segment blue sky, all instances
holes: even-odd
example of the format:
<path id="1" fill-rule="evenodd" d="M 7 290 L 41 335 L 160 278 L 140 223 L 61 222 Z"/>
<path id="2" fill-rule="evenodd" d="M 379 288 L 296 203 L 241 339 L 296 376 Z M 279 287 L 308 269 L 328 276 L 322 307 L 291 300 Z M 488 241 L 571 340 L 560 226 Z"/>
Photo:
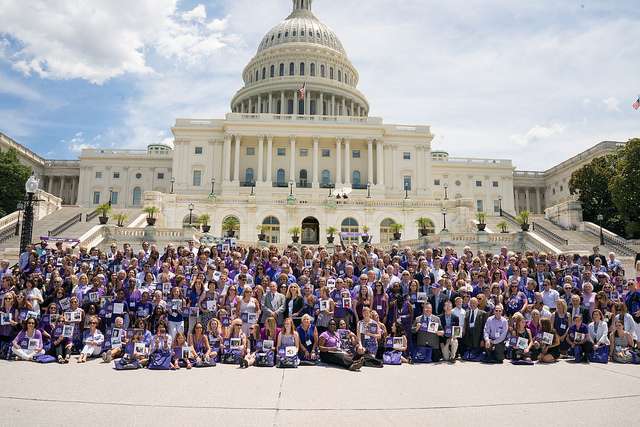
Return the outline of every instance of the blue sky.
<path id="1" fill-rule="evenodd" d="M 640 10 L 637 0 L 621 1 L 564 0 L 560 1 L 460 0 L 314 0 L 313 13 L 337 32 L 360 75 L 359 89 L 370 99 L 371 115 L 383 117 L 386 123 L 429 124 L 436 135 L 433 148 L 450 151 L 450 155 L 512 159 L 520 169 L 544 169 L 603 140 L 625 140 L 640 135 L 640 113 L 630 107 L 640 92 Z M 177 117 L 209 118 L 222 117 L 229 109 L 229 100 L 242 85 L 240 75 L 264 34 L 290 12 L 290 0 L 91 0 L 0 0 L 0 130 L 48 158 L 75 158 L 83 147 L 139 148 L 170 138 L 170 128 Z"/>

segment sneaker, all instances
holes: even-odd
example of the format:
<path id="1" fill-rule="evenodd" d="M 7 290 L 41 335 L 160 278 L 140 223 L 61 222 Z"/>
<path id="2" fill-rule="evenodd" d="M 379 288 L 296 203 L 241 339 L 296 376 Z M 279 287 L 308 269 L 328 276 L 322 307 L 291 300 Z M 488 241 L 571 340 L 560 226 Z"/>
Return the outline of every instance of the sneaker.
<path id="1" fill-rule="evenodd" d="M 69 363 L 70 359 L 70 355 L 67 355 L 64 360 L 64 363 L 67 364 Z"/>
<path id="2" fill-rule="evenodd" d="M 64 360 L 62 356 L 60 354 L 57 359 L 57 360 L 59 364 L 63 364 L 64 362 Z"/>

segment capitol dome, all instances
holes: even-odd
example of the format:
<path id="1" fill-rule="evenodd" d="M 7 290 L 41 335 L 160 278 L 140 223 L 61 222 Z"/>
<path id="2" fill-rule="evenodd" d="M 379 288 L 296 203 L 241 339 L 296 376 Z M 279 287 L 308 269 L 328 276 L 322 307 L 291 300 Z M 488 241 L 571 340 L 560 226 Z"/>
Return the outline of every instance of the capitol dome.
<path id="1" fill-rule="evenodd" d="M 236 113 L 261 114 L 343 116 L 367 116 L 369 111 L 368 101 L 357 88 L 359 74 L 348 58 L 344 48 L 334 31 L 320 21 L 312 12 L 312 0 L 293 0 L 293 12 L 263 37 L 256 54 L 245 68 L 243 72 L 244 87 L 236 93 L 231 102 L 231 110 Z"/>

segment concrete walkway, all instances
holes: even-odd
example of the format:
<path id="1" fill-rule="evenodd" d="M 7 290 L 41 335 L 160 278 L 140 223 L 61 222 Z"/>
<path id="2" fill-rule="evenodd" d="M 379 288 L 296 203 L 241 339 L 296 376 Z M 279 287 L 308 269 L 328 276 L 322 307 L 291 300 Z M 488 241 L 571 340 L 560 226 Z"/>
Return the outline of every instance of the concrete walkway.
<path id="1" fill-rule="evenodd" d="M 2 361 L 0 365 L 0 376 L 3 386 L 0 392 L 0 410 L 3 426 L 62 425 L 193 425 L 197 424 L 270 426 L 313 425 L 512 425 L 537 426 L 544 425 L 639 425 L 638 416 L 633 409 L 640 406 L 640 365 L 575 365 L 563 361 L 547 366 L 484 365 L 467 363 L 386 367 L 382 369 L 364 368 L 359 374 L 331 367 L 302 367 L 291 370 L 252 368 L 242 371 L 232 366 L 220 365 L 214 368 L 157 372 L 147 370 L 116 372 L 110 366 L 94 360 L 84 365 L 39 365 L 31 363 Z"/>

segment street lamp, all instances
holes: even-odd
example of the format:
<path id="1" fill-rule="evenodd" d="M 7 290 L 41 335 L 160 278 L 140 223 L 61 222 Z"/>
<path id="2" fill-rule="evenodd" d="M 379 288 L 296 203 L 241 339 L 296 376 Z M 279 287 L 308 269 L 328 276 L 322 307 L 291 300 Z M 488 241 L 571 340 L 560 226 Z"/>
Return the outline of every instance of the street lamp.
<path id="1" fill-rule="evenodd" d="M 329 186 L 329 192 L 328 196 L 331 197 L 332 195 L 332 188 L 333 187 Z"/>
<path id="2" fill-rule="evenodd" d="M 502 205 L 502 196 L 500 196 L 498 197 L 499 205 L 499 214 L 501 218 L 503 216 Z"/>
<path id="3" fill-rule="evenodd" d="M 215 194 L 215 178 L 212 178 L 211 183 L 212 187 L 211 188 L 211 192 L 210 196 L 214 196 Z"/>
<path id="4" fill-rule="evenodd" d="M 114 187 L 109 187 L 109 199 L 108 204 L 111 208 L 112 204 L 113 188 Z"/>
<path id="5" fill-rule="evenodd" d="M 446 181 L 443 185 L 444 191 L 444 200 L 448 200 L 448 184 Z"/>
<path id="6" fill-rule="evenodd" d="M 175 177 L 172 177 L 170 180 L 171 186 L 170 190 L 170 194 L 173 194 L 174 192 L 174 185 L 176 181 Z"/>
<path id="7" fill-rule="evenodd" d="M 409 189 L 408 183 L 405 183 L 404 187 L 405 193 L 405 200 L 408 199 L 408 187 Z"/>
<path id="8" fill-rule="evenodd" d="M 602 223 L 604 218 L 602 214 L 598 214 L 597 217 L 600 227 L 600 245 L 603 246 L 604 246 L 605 243 L 604 240 L 603 228 Z"/>
<path id="9" fill-rule="evenodd" d="M 192 223 L 192 213 L 194 209 L 194 207 L 193 203 L 190 203 L 188 207 L 190 213 L 189 216 L 189 224 L 191 227 Z"/>
<path id="10" fill-rule="evenodd" d="M 293 188 L 294 184 L 293 180 L 290 180 L 289 183 L 290 191 L 290 195 L 288 196 L 293 196 Z"/>
<path id="11" fill-rule="evenodd" d="M 24 207 L 22 230 L 20 241 L 20 255 L 24 252 L 27 246 L 31 244 L 33 228 L 33 204 L 38 200 L 34 200 L 34 196 L 37 190 L 38 190 L 39 180 L 32 174 L 27 181 L 25 185 L 26 195 L 27 196 Z"/>
<path id="12" fill-rule="evenodd" d="M 447 208 L 445 207 L 443 207 L 441 211 L 441 212 L 443 216 L 443 227 L 442 232 L 447 232 L 447 226 L 446 222 Z"/>
<path id="13" fill-rule="evenodd" d="M 371 186 L 371 184 L 369 181 L 367 184 L 367 198 L 371 198 L 370 190 Z"/>
<path id="14" fill-rule="evenodd" d="M 255 182 L 252 182 L 251 191 L 250 195 L 253 196 L 254 196 L 255 192 Z"/>

